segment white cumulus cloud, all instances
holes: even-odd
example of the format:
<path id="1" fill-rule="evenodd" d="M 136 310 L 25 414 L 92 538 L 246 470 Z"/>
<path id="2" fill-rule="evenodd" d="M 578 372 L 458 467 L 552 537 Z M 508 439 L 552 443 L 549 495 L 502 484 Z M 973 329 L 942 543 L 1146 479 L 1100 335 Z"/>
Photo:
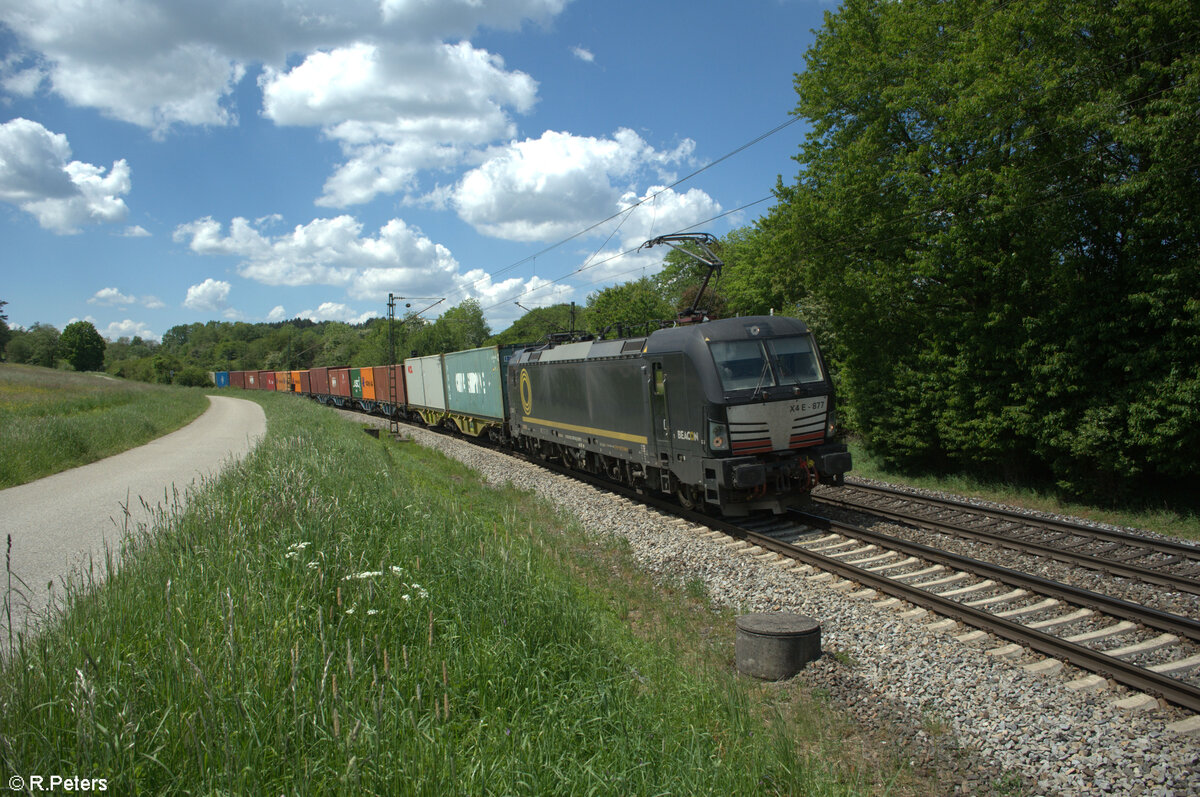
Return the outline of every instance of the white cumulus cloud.
<path id="1" fill-rule="evenodd" d="M 133 304 L 140 304 L 149 309 L 160 309 L 166 306 L 158 297 L 151 295 L 140 297 L 124 294 L 118 289 L 114 287 L 107 287 L 98 291 L 91 297 L 87 299 L 87 303 L 102 306 L 127 306 Z"/>
<path id="2" fill-rule="evenodd" d="M 379 194 L 411 191 L 421 170 L 453 167 L 476 148 L 515 132 L 506 107 L 524 113 L 536 100 L 536 82 L 525 73 L 506 71 L 501 58 L 464 42 L 431 44 L 423 42 L 386 46 L 358 41 L 346 47 L 309 55 L 303 62 L 286 71 L 267 68 L 260 79 L 264 100 L 264 115 L 278 124 L 320 126 L 328 138 L 338 141 L 347 159 L 329 179 L 318 204 L 340 207 L 368 201 Z"/>
<path id="3" fill-rule="evenodd" d="M 202 283 L 190 286 L 187 291 L 184 306 L 190 309 L 200 311 L 222 311 L 228 307 L 228 297 L 232 286 L 227 282 L 208 278 Z"/>
<path id="4" fill-rule="evenodd" d="M 528 139 L 493 150 L 485 163 L 466 173 L 454 189 L 450 201 L 461 217 L 483 234 L 515 241 L 547 241 L 572 234 L 621 210 L 623 196 L 640 176 L 648 172 L 661 176 L 668 167 L 687 161 L 695 145 L 687 139 L 672 151 L 658 151 L 630 129 L 620 129 L 610 138 L 582 137 L 563 132 L 547 131 L 539 139 Z"/>
<path id="5" fill-rule="evenodd" d="M 561 12 L 568 0 L 436 0 L 213 0 L 203 3 L 144 0 L 32 0 L 0 2 L 0 23 L 15 35 L 14 52 L 0 64 L 0 87 L 14 95 L 31 96 L 43 86 L 73 105 L 87 107 L 165 135 L 177 125 L 225 126 L 237 123 L 233 93 L 248 72 L 262 65 L 263 115 L 279 124 L 316 126 L 341 145 L 347 158 L 326 187 L 322 203 L 337 207 L 364 201 L 379 193 L 408 189 L 414 171 L 463 157 L 462 146 L 476 147 L 512 133 L 509 111 L 525 112 L 536 99 L 536 84 L 528 75 L 506 69 L 498 56 L 470 45 L 469 38 L 479 29 L 517 29 L 526 22 L 545 23 Z"/>
<path id="6" fill-rule="evenodd" d="M 315 310 L 310 309 L 302 311 L 297 316 L 310 319 L 317 322 L 324 321 L 340 321 L 352 324 L 360 324 L 370 319 L 380 316 L 378 311 L 361 313 L 343 303 L 329 302 L 324 302 Z"/>
<path id="7" fill-rule="evenodd" d="M 91 304 L 111 306 L 120 305 L 128 305 L 136 302 L 136 297 L 123 294 L 116 288 L 106 287 L 96 292 L 92 297 L 87 300 L 87 303 Z"/>
<path id="8" fill-rule="evenodd" d="M 126 319 L 122 321 L 110 323 L 105 329 L 101 330 L 101 335 L 110 340 L 116 340 L 122 337 L 138 337 L 148 341 L 161 342 L 161 336 L 150 330 L 144 322 L 136 322 L 130 319 Z"/>
<path id="9" fill-rule="evenodd" d="M 271 220 L 259 224 L 240 217 L 233 219 L 227 228 L 209 216 L 177 227 L 173 238 L 198 254 L 240 258 L 237 268 L 239 276 L 272 286 L 329 285 L 344 288 L 350 299 L 369 301 L 380 307 L 388 293 L 413 296 L 460 296 L 478 299 L 485 304 L 541 286 L 545 280 L 512 278 L 495 284 L 489 274 L 480 269 L 464 272 L 451 251 L 400 219 L 392 219 L 373 233 L 365 232 L 361 223 L 349 215 L 315 220 L 275 235 L 263 229 Z M 339 320 L 359 317 L 360 313 L 341 305 L 326 313 L 340 312 Z M 315 319 L 321 312 L 319 307 L 301 314 Z M 279 319 L 273 309 L 271 320 L 282 320 L 283 307 L 278 307 Z"/>
<path id="10" fill-rule="evenodd" d="M 131 172 L 125 160 L 115 161 L 110 169 L 70 159 L 71 150 L 65 135 L 53 133 L 39 123 L 18 117 L 0 125 L 0 200 L 13 204 L 34 216 L 42 227 L 59 234 L 74 234 L 87 224 L 120 223 L 128 216 L 128 209 L 122 197 L 132 189 Z"/>

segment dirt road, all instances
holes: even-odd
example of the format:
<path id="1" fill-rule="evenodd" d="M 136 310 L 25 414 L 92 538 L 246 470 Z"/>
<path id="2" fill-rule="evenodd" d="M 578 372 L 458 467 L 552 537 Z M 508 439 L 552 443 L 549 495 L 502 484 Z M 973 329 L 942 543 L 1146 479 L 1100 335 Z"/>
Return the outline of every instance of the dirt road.
<path id="1" fill-rule="evenodd" d="M 10 594 L 13 628 L 19 631 L 45 611 L 50 593 L 47 584 L 54 582 L 54 592 L 61 596 L 63 580 L 73 567 L 85 564 L 91 554 L 100 565 L 97 569 L 102 576 L 105 546 L 118 553 L 123 531 L 151 521 L 152 513 L 143 506 L 143 501 L 152 508 L 187 497 L 188 488 L 201 477 L 216 473 L 251 450 L 265 432 L 266 422 L 262 408 L 254 402 L 222 396 L 210 396 L 210 408 L 190 425 L 150 443 L 94 463 L 0 491 L 0 546 L 11 535 L 11 572 L 22 580 L 21 595 Z M 8 645 L 8 616 L 0 610 L 0 651 Z M 0 595 L 7 589 L 6 574 L 0 572 Z"/>

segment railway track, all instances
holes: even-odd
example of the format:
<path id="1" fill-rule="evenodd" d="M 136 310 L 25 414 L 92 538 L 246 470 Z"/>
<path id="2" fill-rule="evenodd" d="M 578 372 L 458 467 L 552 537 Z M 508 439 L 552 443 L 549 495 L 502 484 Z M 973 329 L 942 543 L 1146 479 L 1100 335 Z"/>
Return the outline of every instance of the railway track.
<path id="1" fill-rule="evenodd" d="M 819 504 L 870 513 L 925 529 L 1048 558 L 1115 576 L 1129 578 L 1200 596 L 1200 546 L 1168 539 L 1158 538 L 1060 520 L 1031 516 L 1015 511 L 979 506 L 962 501 L 916 495 L 897 489 L 852 482 L 836 492 L 822 493 L 816 500 Z"/>
<path id="2" fill-rule="evenodd" d="M 1023 666 L 1032 670 L 1053 671 L 1068 663 L 1094 674 L 1071 683 L 1071 688 L 1099 688 L 1109 679 L 1142 693 L 1130 700 L 1163 700 L 1200 714 L 1200 622 L 1126 601 L 805 512 L 740 522 L 688 511 L 669 501 L 641 494 L 571 468 L 506 452 L 545 469 L 585 482 L 731 537 L 731 545 L 754 546 L 756 554 L 794 560 L 799 571 L 814 579 L 845 579 L 848 589 L 861 599 L 875 598 L 880 605 L 909 609 L 910 616 L 932 612 L 944 617 L 946 626 L 962 623 L 976 629 L 957 635 L 966 644 L 983 644 L 993 635 L 1010 643 L 988 651 L 997 657 L 1016 658 L 1029 649 L 1049 658 Z"/>
<path id="3" fill-rule="evenodd" d="M 766 551 L 798 561 L 814 569 L 833 574 L 860 586 L 859 597 L 870 598 L 872 591 L 886 596 L 879 603 L 901 606 L 900 601 L 978 629 L 958 636 L 965 643 L 983 642 L 990 633 L 1011 643 L 990 651 L 1000 657 L 1016 657 L 1025 648 L 1051 658 L 1027 666 L 1035 670 L 1057 670 L 1065 661 L 1096 675 L 1071 684 L 1077 688 L 1098 687 L 1107 678 L 1141 692 L 1156 695 L 1191 711 L 1200 711 L 1200 685 L 1194 675 L 1200 666 L 1200 622 L 930 547 L 805 512 L 797 512 L 783 519 L 728 526 L 722 530 Z"/>

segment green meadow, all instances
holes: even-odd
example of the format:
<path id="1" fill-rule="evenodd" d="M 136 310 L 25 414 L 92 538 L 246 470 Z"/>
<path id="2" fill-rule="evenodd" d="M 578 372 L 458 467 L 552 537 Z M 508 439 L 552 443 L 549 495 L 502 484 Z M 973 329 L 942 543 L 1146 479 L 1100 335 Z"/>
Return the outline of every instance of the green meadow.
<path id="1" fill-rule="evenodd" d="M 636 569 L 623 545 L 591 538 L 566 515 L 527 493 L 486 487 L 471 470 L 414 444 L 372 439 L 333 413 L 294 397 L 256 394 L 268 412 L 268 434 L 254 453 L 200 490 L 185 510 L 173 511 L 70 581 L 64 613 L 39 636 L 19 639 L 0 676 L 0 751 L 6 775 L 60 772 L 105 779 L 110 794 L 813 794 L 926 794 L 937 790 L 816 697 L 791 686 L 760 684 L 733 672 L 734 616 L 708 607 L 702 587 L 656 585 Z M 103 573 L 103 587 L 88 588 Z"/>
<path id="2" fill-rule="evenodd" d="M 94 373 L 78 373 L 24 365 L 0 364 L 0 488 L 9 487 L 92 462 L 147 442 L 190 423 L 209 406 L 203 390 L 129 382 Z"/>

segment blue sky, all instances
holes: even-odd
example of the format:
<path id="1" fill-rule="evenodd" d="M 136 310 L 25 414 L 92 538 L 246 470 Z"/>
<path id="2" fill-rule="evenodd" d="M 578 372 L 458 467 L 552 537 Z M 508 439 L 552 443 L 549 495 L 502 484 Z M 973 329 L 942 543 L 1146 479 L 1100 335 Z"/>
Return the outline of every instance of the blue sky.
<path id="1" fill-rule="evenodd" d="M 470 297 L 481 301 L 494 332 L 506 328 L 523 310 L 564 301 L 585 302 L 589 291 L 657 271 L 664 249 L 617 257 L 652 236 L 693 228 L 720 235 L 765 213 L 771 201 L 728 213 L 770 196 L 778 175 L 792 180 L 804 123 L 792 125 L 672 188 L 667 187 L 790 119 L 796 100 L 791 80 L 831 4 L 817 0 L 742 0 L 738 3 L 557 0 L 326 0 L 173 2 L 142 0 L 0 0 L 0 295 L 12 326 L 90 319 L 106 338 L 132 334 L 157 339 L 174 324 L 213 320 L 271 321 L 299 316 L 355 322 L 384 313 L 387 295 L 446 298 L 429 316 Z M 555 246 L 616 213 L 614 220 Z"/>

